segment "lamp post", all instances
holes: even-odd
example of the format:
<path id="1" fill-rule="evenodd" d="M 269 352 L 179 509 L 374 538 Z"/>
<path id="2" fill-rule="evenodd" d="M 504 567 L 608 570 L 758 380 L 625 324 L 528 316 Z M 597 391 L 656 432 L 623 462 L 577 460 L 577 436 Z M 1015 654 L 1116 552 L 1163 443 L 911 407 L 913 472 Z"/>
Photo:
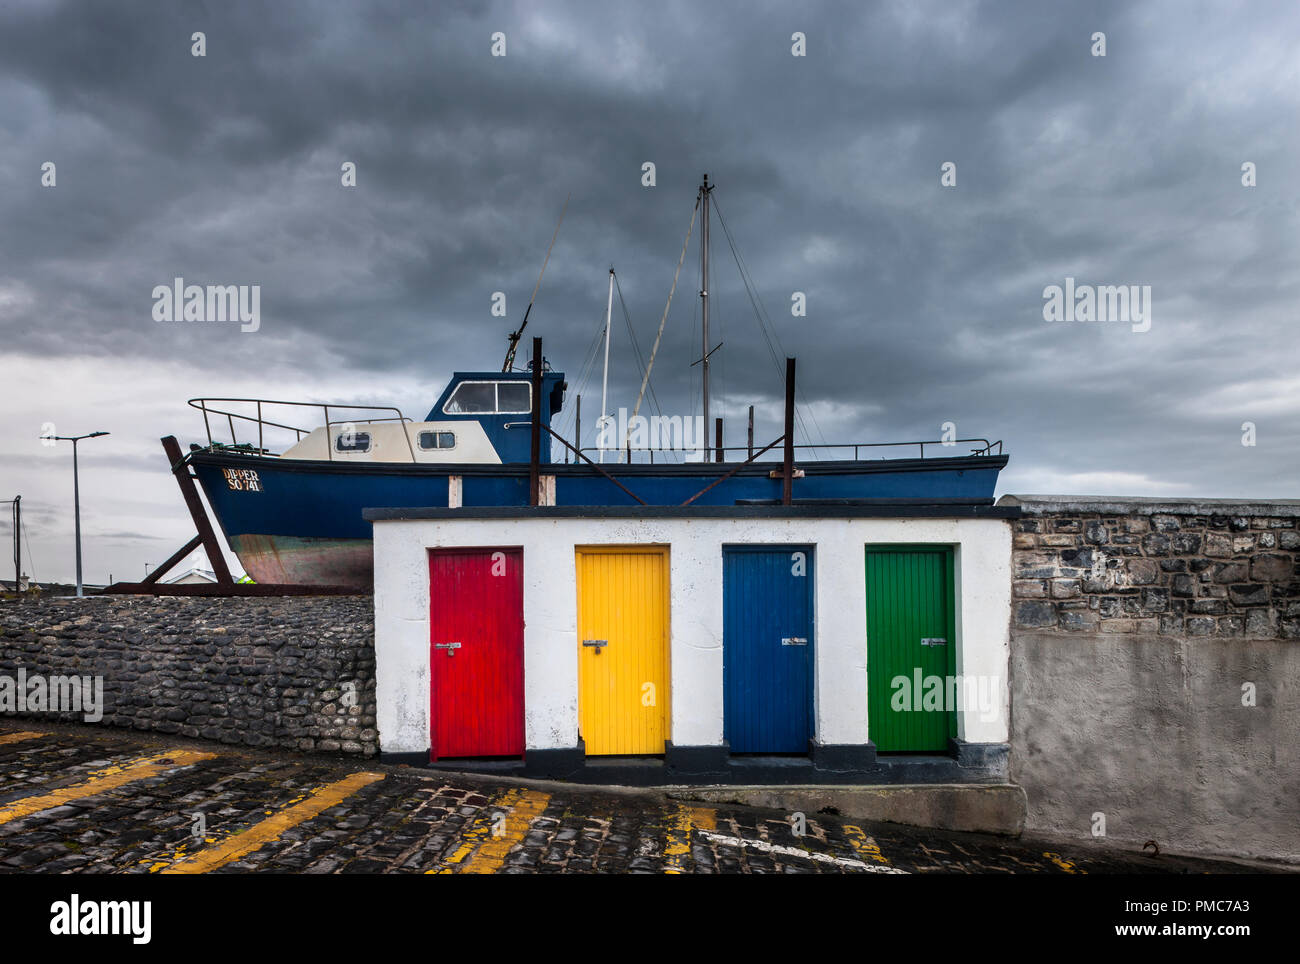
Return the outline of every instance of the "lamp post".
<path id="1" fill-rule="evenodd" d="M 98 431 L 89 434 L 75 437 L 66 437 L 52 436 L 56 440 L 64 440 L 73 442 L 74 456 L 74 502 L 76 549 L 76 597 L 83 597 L 81 540 L 79 498 L 79 481 L 77 455 L 77 442 L 83 439 L 104 436 L 111 433 L 103 431 Z"/>
<path id="2" fill-rule="evenodd" d="M 21 496 L 17 496 L 12 500 L 0 500 L 0 504 L 10 504 L 12 508 L 12 515 L 13 525 L 15 578 L 14 589 L 15 593 L 21 592 L 21 531 Z"/>

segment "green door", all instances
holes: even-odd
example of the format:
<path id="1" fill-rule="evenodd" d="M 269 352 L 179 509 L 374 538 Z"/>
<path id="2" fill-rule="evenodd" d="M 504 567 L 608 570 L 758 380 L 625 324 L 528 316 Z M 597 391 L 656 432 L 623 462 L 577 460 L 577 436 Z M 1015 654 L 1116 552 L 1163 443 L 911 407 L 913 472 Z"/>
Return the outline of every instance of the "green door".
<path id="1" fill-rule="evenodd" d="M 894 546 L 866 549 L 866 598 L 869 737 L 880 752 L 947 752 L 949 737 L 956 738 L 955 623 L 953 553 L 950 547 Z"/>

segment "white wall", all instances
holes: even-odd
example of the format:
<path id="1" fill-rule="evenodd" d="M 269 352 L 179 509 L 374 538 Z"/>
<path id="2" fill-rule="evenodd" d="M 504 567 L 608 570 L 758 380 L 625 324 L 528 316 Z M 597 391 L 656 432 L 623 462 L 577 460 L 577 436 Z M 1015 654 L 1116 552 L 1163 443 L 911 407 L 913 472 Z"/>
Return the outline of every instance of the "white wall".
<path id="1" fill-rule="evenodd" d="M 467 463 L 501 464 L 501 460 L 480 423 L 470 420 L 393 423 L 359 421 L 352 423 L 336 423 L 330 426 L 329 437 L 335 449 L 332 453 L 327 445 L 325 427 L 315 428 L 282 454 L 281 458 L 346 462 Z M 455 437 L 455 446 L 445 449 L 421 449 L 418 435 L 424 431 L 451 432 Z M 371 441 L 370 449 L 360 452 L 337 451 L 337 439 L 349 431 L 369 434 Z M 340 405 L 343 414 L 357 414 Z"/>
<path id="2" fill-rule="evenodd" d="M 1009 647 L 1011 533 L 1009 523 L 995 519 L 663 519 L 537 518 L 500 520 L 471 519 L 375 522 L 374 527 L 378 728 L 383 752 L 427 751 L 429 744 L 429 599 L 427 549 L 434 547 L 523 547 L 526 747 L 533 749 L 574 747 L 578 739 L 575 545 L 661 544 L 670 546 L 671 736 L 675 745 L 719 745 L 723 738 L 723 627 L 722 546 L 729 544 L 807 544 L 815 546 L 815 667 L 816 741 L 823 744 L 858 744 L 868 740 L 864 546 L 872 544 L 933 544 L 956 546 L 957 600 L 957 668 L 959 675 L 997 679 L 999 698 L 990 713 L 971 707 L 958 714 L 959 737 L 969 742 L 1008 742 L 1007 674 Z"/>

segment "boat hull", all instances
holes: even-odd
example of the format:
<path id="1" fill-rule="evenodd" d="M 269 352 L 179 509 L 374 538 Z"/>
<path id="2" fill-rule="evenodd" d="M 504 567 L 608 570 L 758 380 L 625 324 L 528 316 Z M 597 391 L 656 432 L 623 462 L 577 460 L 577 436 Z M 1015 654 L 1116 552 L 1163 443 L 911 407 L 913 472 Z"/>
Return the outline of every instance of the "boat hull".
<path id="1" fill-rule="evenodd" d="M 373 585 L 373 562 L 372 541 L 368 539 L 319 538 L 269 534 L 243 534 L 229 537 L 232 549 L 249 575 L 259 584 L 341 586 L 370 591 Z"/>
<path id="2" fill-rule="evenodd" d="M 246 570 L 259 583 L 348 586 L 367 591 L 372 588 L 371 525 L 361 517 L 364 508 L 447 507 L 451 479 L 458 477 L 463 507 L 528 505 L 528 466 L 520 465 L 369 463 L 290 460 L 200 450 L 188 458 L 227 539 Z M 999 471 L 1007 462 L 1006 455 L 948 458 L 800 463 L 794 490 L 798 502 L 851 502 L 896 501 L 927 504 L 991 504 Z M 606 466 L 628 492 L 589 465 L 546 465 L 541 472 L 555 477 L 555 504 L 562 506 L 634 506 L 638 497 L 650 506 L 680 505 L 693 497 L 696 505 L 709 506 L 780 502 L 783 480 L 770 476 L 779 463 L 763 462 L 740 467 L 735 474 L 703 491 L 737 466 L 689 464 Z"/>

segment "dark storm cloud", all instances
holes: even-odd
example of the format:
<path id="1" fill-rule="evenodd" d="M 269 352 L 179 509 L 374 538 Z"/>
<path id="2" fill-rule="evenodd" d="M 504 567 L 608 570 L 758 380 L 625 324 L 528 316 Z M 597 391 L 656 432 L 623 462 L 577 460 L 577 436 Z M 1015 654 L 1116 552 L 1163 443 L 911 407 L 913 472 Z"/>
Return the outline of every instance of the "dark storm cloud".
<path id="1" fill-rule="evenodd" d="M 1128 494 L 1293 495 L 1300 427 L 1295 381 L 1296 221 L 1297 10 L 1291 5 L 896 3 L 862 4 L 17 4 L 0 9 L 0 317 L 7 351 L 43 359 L 90 355 L 127 385 L 182 363 L 264 381 L 266 395 L 302 378 L 361 401 L 397 401 L 420 415 L 452 368 L 496 367 L 525 306 L 566 194 L 572 196 L 530 327 L 573 383 L 602 320 L 607 267 L 615 265 L 643 353 L 653 341 L 702 171 L 716 180 L 718 206 L 744 257 L 783 350 L 796 356 L 810 441 L 936 437 L 943 422 L 1009 442 L 1011 489 L 1077 485 Z M 745 404 L 758 404 L 761 436 L 778 432 L 780 381 L 716 217 L 713 230 L 714 390 L 736 443 Z M 263 322 L 255 335 L 212 324 L 154 323 L 151 290 L 179 275 L 194 284 L 261 284 Z M 1071 276 L 1081 283 L 1151 285 L 1153 328 L 1043 322 L 1042 289 Z M 686 412 L 698 397 L 697 271 L 694 244 L 678 288 L 653 383 L 665 411 Z M 640 382 L 620 319 L 614 332 L 613 400 L 631 406 Z M 373 389 L 385 374 L 428 389 L 392 400 Z M 1259 422 L 1259 446 L 1240 446 L 1242 421 Z M 598 404 L 598 371 L 584 398 L 589 430 Z M 39 187 L 40 164 L 58 164 L 58 188 Z M 791 292 L 808 294 L 808 318 L 790 317 Z M 956 162 L 958 187 L 940 188 L 939 165 Z M 1241 187 L 1241 162 L 1258 164 L 1259 187 Z M 492 292 L 508 294 L 508 318 L 489 315 Z M 342 162 L 356 162 L 358 187 L 340 187 Z M 640 186 L 642 162 L 657 164 L 658 187 Z M 792 32 L 807 33 L 807 57 L 790 56 Z M 1093 31 L 1107 33 L 1107 57 L 1090 56 Z M 495 30 L 507 34 L 508 56 L 489 56 Z M 206 33 L 207 57 L 190 56 L 193 31 Z"/>

